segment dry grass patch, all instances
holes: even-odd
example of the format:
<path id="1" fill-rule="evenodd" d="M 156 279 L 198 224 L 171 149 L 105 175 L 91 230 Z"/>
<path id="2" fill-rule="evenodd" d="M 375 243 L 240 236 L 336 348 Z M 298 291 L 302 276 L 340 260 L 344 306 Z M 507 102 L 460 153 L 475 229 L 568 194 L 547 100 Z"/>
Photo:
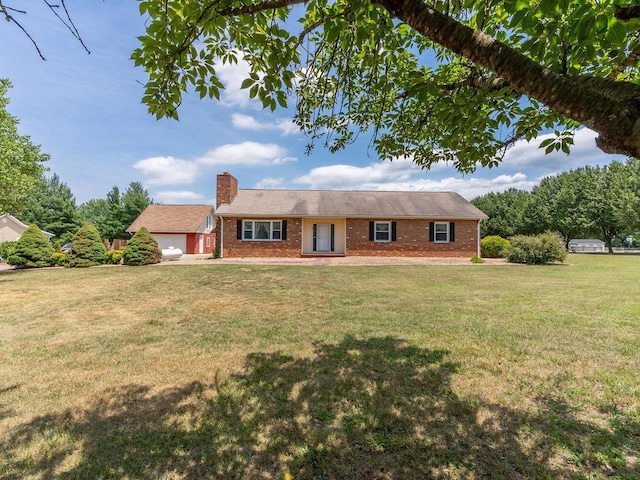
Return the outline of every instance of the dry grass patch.
<path id="1" fill-rule="evenodd" d="M 640 477 L 639 327 L 640 257 L 572 256 L 568 266 L 548 267 L 436 266 L 336 267 L 211 265 L 0 272 L 0 478 L 276 478 L 288 470 L 297 479 L 328 478 L 507 478 L 628 479 Z"/>

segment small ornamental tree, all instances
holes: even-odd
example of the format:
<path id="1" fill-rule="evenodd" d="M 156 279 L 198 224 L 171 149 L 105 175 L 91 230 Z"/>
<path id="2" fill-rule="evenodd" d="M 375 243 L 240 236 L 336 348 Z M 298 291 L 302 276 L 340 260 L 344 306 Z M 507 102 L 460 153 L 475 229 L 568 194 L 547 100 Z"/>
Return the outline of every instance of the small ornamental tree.
<path id="1" fill-rule="evenodd" d="M 73 240 L 71 249 L 67 254 L 70 267 L 89 267 L 104 264 L 106 261 L 106 250 L 99 233 L 95 226 L 91 223 L 85 223 L 77 232 Z"/>
<path id="2" fill-rule="evenodd" d="M 155 239 L 151 236 L 149 232 L 145 227 L 141 227 L 136 233 L 128 242 L 123 252 L 123 262 L 125 265 L 134 266 L 146 265 L 159 263 L 162 258 L 162 254 Z"/>
<path id="3" fill-rule="evenodd" d="M 19 240 L 17 241 L 13 252 L 7 259 L 8 264 L 13 265 L 17 268 L 33 268 L 46 267 L 52 265 L 51 257 L 54 251 L 50 243 L 40 229 L 35 225 L 30 225 L 23 233 Z"/>

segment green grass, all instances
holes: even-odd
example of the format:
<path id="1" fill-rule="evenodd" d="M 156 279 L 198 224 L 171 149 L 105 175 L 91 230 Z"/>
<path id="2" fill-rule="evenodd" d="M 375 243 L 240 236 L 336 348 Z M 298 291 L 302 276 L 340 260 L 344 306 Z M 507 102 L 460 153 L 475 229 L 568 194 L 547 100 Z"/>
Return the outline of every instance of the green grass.
<path id="1" fill-rule="evenodd" d="M 215 265 L 54 269 L 0 273 L 0 479 L 45 478 L 156 478 L 278 478 L 287 470 L 297 479 L 441 478 L 640 479 L 640 257 L 572 255 L 565 265 L 539 267 L 475 265 L 461 266 L 339 267 Z"/>

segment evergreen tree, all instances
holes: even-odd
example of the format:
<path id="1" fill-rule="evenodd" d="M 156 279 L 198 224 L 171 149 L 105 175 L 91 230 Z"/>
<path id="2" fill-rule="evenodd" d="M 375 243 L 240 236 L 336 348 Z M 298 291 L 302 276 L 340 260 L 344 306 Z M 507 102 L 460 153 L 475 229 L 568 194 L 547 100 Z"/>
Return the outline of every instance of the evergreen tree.
<path id="1" fill-rule="evenodd" d="M 70 267 L 89 267 L 104 264 L 106 261 L 106 250 L 99 233 L 95 226 L 90 223 L 85 223 L 78 231 L 73 239 L 73 244 L 71 249 L 67 254 Z"/>
<path id="2" fill-rule="evenodd" d="M 115 185 L 107 195 L 107 212 L 102 223 L 100 224 L 102 237 L 109 240 L 118 239 L 129 239 L 130 237 L 126 230 L 140 214 L 152 201 L 148 193 L 139 182 L 132 182 L 122 195 Z"/>
<path id="3" fill-rule="evenodd" d="M 13 253 L 6 259 L 8 264 L 13 265 L 17 268 L 37 268 L 50 266 L 52 263 L 51 257 L 54 251 L 49 241 L 38 227 L 32 224 L 23 233 L 20 238 L 16 243 Z"/>
<path id="4" fill-rule="evenodd" d="M 42 176 L 40 180 L 25 203 L 23 218 L 24 223 L 35 223 L 42 229 L 55 235 L 61 244 L 69 243 L 80 225 L 77 216 L 77 210 L 75 198 L 67 185 L 61 181 L 56 173 L 50 177 Z"/>
<path id="5" fill-rule="evenodd" d="M 105 231 L 104 226 L 109 213 L 109 202 L 105 199 L 92 199 L 78 206 L 77 215 L 78 219 L 81 224 L 89 222 L 94 224 L 100 233 L 103 239 L 109 238 L 104 233 Z"/>
<path id="6" fill-rule="evenodd" d="M 124 265 L 137 266 L 159 263 L 162 258 L 162 254 L 155 239 L 151 236 L 149 232 L 145 227 L 141 227 L 127 244 L 123 252 L 123 261 Z"/>

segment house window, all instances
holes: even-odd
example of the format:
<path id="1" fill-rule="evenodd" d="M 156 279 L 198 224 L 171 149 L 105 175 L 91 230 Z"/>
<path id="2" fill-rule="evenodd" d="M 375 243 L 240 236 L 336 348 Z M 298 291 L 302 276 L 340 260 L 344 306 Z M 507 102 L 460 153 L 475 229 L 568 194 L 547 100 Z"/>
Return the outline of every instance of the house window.
<path id="1" fill-rule="evenodd" d="M 449 243 L 449 223 L 441 222 L 443 223 L 436 222 L 434 225 L 434 241 L 437 243 Z"/>
<path id="2" fill-rule="evenodd" d="M 243 233 L 242 240 L 254 240 L 265 241 L 276 240 L 278 241 L 282 239 L 282 221 L 271 221 L 243 220 Z"/>
<path id="3" fill-rule="evenodd" d="M 374 241 L 379 242 L 387 242 L 391 241 L 391 222 L 375 222 L 375 232 Z"/>
<path id="4" fill-rule="evenodd" d="M 211 247 L 211 239 L 212 238 L 208 237 L 206 239 L 206 247 L 209 248 Z"/>
<path id="5" fill-rule="evenodd" d="M 208 214 L 206 218 L 206 230 L 211 231 L 213 227 L 213 219 L 211 214 Z"/>

